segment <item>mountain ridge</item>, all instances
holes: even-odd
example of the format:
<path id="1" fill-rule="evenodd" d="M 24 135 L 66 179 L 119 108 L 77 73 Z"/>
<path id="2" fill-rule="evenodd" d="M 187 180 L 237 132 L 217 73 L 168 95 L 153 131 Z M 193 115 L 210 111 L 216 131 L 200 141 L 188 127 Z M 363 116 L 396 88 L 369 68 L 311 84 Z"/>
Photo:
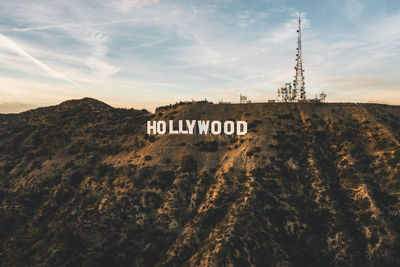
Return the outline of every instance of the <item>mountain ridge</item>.
<path id="1" fill-rule="evenodd" d="M 221 265 L 305 266 L 368 265 L 374 266 L 398 264 L 400 212 L 400 148 L 400 107 L 374 104 L 308 104 L 304 103 L 216 104 L 205 102 L 180 103 L 159 108 L 153 113 L 143 110 L 113 108 L 97 100 L 86 98 L 17 114 L 0 116 L 0 245 L 0 258 L 2 265 L 106 266 L 200 265 L 208 266 Z M 244 137 L 189 135 L 147 135 L 145 131 L 146 121 L 171 119 L 247 120 L 250 132 Z"/>

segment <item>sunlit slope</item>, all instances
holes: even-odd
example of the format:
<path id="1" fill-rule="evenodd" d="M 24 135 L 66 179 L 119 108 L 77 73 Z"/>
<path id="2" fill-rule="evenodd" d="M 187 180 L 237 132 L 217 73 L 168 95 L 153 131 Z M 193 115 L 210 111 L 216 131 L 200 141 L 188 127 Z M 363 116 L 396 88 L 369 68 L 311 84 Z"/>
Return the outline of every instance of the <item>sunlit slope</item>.
<path id="1" fill-rule="evenodd" d="M 148 266 L 165 264 L 179 266 L 183 264 L 207 266 L 223 265 L 294 266 L 359 265 L 372 264 L 378 266 L 399 264 L 400 234 L 400 107 L 368 104 L 232 104 L 188 103 L 159 108 L 154 114 L 143 110 L 116 109 L 96 100 L 86 98 L 18 114 L 0 116 L 0 224 L 1 260 L 3 265 L 75 265 L 81 262 L 84 266 L 115 265 Z M 248 121 L 249 133 L 244 136 L 164 135 L 146 136 L 146 120 L 219 120 Z"/>

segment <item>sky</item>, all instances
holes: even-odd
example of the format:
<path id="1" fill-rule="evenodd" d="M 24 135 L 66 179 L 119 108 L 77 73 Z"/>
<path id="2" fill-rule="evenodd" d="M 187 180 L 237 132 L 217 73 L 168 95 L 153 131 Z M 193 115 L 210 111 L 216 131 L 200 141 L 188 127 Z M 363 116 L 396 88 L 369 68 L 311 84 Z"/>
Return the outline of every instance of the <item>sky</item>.
<path id="1" fill-rule="evenodd" d="M 293 80 L 297 42 L 298 11 L 301 12 L 303 27 L 303 59 L 307 96 L 312 97 L 323 91 L 327 94 L 327 102 L 377 102 L 400 105 L 400 0 L 328 0 L 324 1 L 214 0 L 96 0 L 19 0 L 0 2 L 0 112 L 17 112 L 38 106 L 53 105 L 69 99 L 92 97 L 117 107 L 121 107 L 154 110 L 155 107 L 186 100 L 238 101 L 241 93 L 253 101 L 263 101 L 276 98 L 276 89 Z"/>

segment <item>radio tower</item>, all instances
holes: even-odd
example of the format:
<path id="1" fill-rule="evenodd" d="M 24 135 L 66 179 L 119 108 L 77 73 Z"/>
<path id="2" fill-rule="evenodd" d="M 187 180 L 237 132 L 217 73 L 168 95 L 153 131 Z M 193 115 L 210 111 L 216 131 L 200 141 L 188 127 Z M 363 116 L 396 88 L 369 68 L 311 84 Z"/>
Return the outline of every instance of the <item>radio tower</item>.
<path id="1" fill-rule="evenodd" d="M 305 86 L 304 77 L 304 70 L 302 65 L 302 61 L 301 40 L 301 23 L 300 10 L 299 13 L 299 24 L 297 32 L 298 32 L 298 44 L 296 58 L 296 67 L 295 65 L 296 74 L 294 77 L 292 95 L 293 93 L 293 99 L 299 98 L 301 100 L 305 100 L 306 98 Z M 298 93 L 300 93 L 299 97 Z"/>

